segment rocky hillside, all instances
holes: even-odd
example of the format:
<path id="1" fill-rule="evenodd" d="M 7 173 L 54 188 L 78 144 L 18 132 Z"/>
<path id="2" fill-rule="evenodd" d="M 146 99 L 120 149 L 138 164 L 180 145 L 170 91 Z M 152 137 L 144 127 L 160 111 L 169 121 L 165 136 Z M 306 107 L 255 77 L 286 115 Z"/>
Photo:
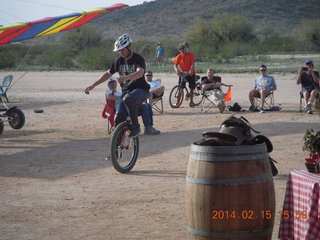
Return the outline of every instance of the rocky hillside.
<path id="1" fill-rule="evenodd" d="M 257 33 L 265 35 L 276 33 L 280 35 L 296 35 L 304 19 L 319 18 L 320 8 L 319 0 L 311 0 L 307 1 L 295 0 L 196 0 L 156 0 L 153 1 L 119 10 L 95 21 L 93 24 L 104 32 L 105 38 L 114 38 L 120 34 L 126 32 L 130 33 L 135 40 L 141 39 L 166 40 L 164 39 L 176 40 L 182 37 L 187 30 L 189 26 L 199 19 L 211 20 L 214 15 L 226 12 L 235 15 L 240 15 L 246 18 L 254 27 Z"/>

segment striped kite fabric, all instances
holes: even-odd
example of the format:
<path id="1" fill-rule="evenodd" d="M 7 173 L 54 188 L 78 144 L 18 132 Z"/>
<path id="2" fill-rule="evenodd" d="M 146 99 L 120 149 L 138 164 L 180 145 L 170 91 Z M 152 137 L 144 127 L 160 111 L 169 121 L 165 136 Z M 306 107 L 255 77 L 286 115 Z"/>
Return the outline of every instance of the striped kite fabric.
<path id="1" fill-rule="evenodd" d="M 98 8 L 92 10 L 60 16 L 46 18 L 39 20 L 11 25 L 2 27 L 0 27 L 0 45 L 40 37 L 61 32 L 70 30 L 81 26 L 97 18 L 105 15 L 110 13 L 115 10 L 123 8 L 129 6 L 125 4 L 118 3 L 111 6 L 110 7 Z"/>

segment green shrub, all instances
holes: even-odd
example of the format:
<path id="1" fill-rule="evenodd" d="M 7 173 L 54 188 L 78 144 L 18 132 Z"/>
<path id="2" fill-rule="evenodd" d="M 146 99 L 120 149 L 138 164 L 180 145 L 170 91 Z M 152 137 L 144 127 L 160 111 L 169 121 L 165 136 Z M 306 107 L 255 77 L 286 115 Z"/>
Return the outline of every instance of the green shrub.
<path id="1" fill-rule="evenodd" d="M 11 68 L 15 66 L 15 62 L 16 56 L 15 58 L 16 52 L 11 49 L 1 49 L 0 52 L 0 69 L 9 68 Z"/>
<path id="2" fill-rule="evenodd" d="M 233 58 L 237 56 L 243 55 L 247 55 L 248 51 L 247 45 L 243 43 L 237 42 L 231 42 L 224 44 L 219 50 L 219 56 L 220 56 L 225 59 L 229 59 Z"/>
<path id="3" fill-rule="evenodd" d="M 68 52 L 59 51 L 49 55 L 44 59 L 43 63 L 51 67 L 61 67 L 67 69 L 74 67 L 71 54 L 66 53 Z"/>
<path id="4" fill-rule="evenodd" d="M 294 37 L 288 36 L 279 36 L 275 35 L 270 37 L 269 37 L 262 40 L 251 46 L 249 52 L 252 54 L 263 54 L 277 52 L 290 52 L 295 51 L 298 45 L 298 41 Z"/>
<path id="5" fill-rule="evenodd" d="M 116 56 L 116 54 L 115 53 L 111 53 L 109 48 L 106 48 L 105 46 L 101 46 L 99 47 L 87 49 L 81 52 L 78 57 L 77 59 L 79 63 L 79 67 L 82 69 L 93 70 L 105 70 L 109 68 L 112 64 L 113 61 Z"/>

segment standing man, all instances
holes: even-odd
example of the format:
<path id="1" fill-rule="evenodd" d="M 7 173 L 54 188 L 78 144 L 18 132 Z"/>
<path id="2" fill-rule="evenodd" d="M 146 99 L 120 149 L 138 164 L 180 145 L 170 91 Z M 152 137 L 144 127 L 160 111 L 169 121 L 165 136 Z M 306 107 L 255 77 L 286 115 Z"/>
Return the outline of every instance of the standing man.
<path id="1" fill-rule="evenodd" d="M 174 69 L 176 73 L 179 77 L 179 84 L 183 86 L 185 86 L 186 82 L 182 80 L 184 80 L 184 79 L 189 83 L 190 95 L 190 101 L 189 105 L 190 107 L 194 107 L 195 105 L 193 101 L 193 93 L 196 86 L 195 65 L 195 57 L 193 53 L 189 51 L 187 52 L 186 48 L 184 44 L 180 44 L 178 47 L 179 52 L 180 52 L 176 57 L 174 61 Z"/>
<path id="2" fill-rule="evenodd" d="M 254 82 L 254 89 L 249 92 L 249 100 L 251 105 L 249 109 L 249 110 L 254 111 L 255 111 L 254 102 L 254 98 L 261 98 L 260 113 L 264 113 L 264 105 L 266 96 L 273 91 L 277 89 L 274 77 L 267 75 L 267 69 L 266 65 L 261 65 L 259 70 L 260 72 L 260 76 L 255 79 Z"/>
<path id="3" fill-rule="evenodd" d="M 306 103 L 305 110 L 306 108 L 308 114 L 312 114 L 313 113 L 312 109 L 312 105 L 316 98 L 319 93 L 319 73 L 318 71 L 314 71 L 314 65 L 312 60 L 307 60 L 306 63 L 306 68 L 301 67 L 298 71 L 298 75 L 296 83 L 301 84 L 302 88 L 301 93 L 302 93 L 305 100 L 305 105 Z"/>
<path id="4" fill-rule="evenodd" d="M 158 62 L 159 66 L 160 64 L 163 65 L 164 63 L 165 50 L 164 48 L 159 41 L 156 48 L 156 58 Z"/>
<path id="5" fill-rule="evenodd" d="M 140 126 L 138 121 L 137 104 L 144 102 L 147 98 L 149 93 L 149 86 L 144 77 L 144 72 L 146 67 L 144 58 L 132 50 L 132 40 L 128 34 L 124 34 L 116 40 L 113 52 L 117 52 L 121 55 L 115 59 L 111 67 L 95 82 L 84 90 L 86 94 L 95 87 L 110 78 L 114 73 L 118 72 L 119 76 L 117 79 L 122 89 L 122 95 L 117 105 L 115 121 L 115 126 L 124 121 L 129 113 L 132 123 L 133 129 L 128 137 L 137 137 L 140 133 Z"/>

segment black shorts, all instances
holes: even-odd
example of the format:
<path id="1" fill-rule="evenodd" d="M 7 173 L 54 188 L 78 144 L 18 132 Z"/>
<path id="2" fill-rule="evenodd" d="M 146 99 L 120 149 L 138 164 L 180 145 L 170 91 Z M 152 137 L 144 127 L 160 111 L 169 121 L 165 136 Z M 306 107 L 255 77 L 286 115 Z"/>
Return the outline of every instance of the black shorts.
<path id="1" fill-rule="evenodd" d="M 319 94 L 319 90 L 317 88 L 313 87 L 314 88 L 311 87 L 305 88 L 303 86 L 301 92 L 303 93 L 308 92 L 310 93 L 314 90 L 316 90 Z"/>
<path id="2" fill-rule="evenodd" d="M 185 79 L 188 83 L 190 89 L 195 89 L 196 85 L 196 76 L 194 75 L 190 76 L 186 76 Z M 184 87 L 186 86 L 186 82 L 181 80 L 184 78 L 180 77 L 179 78 L 179 85 L 183 86 Z"/>

